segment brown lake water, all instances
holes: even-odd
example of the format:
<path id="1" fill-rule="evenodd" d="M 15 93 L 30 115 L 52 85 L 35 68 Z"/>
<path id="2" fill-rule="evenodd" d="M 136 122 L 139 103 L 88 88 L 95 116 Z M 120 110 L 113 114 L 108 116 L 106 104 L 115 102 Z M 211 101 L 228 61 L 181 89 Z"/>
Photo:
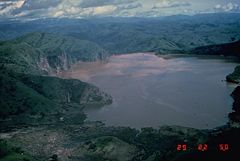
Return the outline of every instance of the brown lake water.
<path id="1" fill-rule="evenodd" d="M 113 104 L 99 108 L 88 108 L 85 110 L 89 120 L 94 120 L 103 121 L 106 125 L 123 126 L 128 126 L 136 128 L 147 127 L 156 127 L 164 125 L 177 125 L 202 129 L 215 127 L 223 125 L 228 121 L 228 113 L 232 111 L 232 99 L 230 95 L 235 86 L 224 81 L 226 75 L 232 72 L 237 63 L 231 61 L 218 58 L 213 58 L 209 59 L 196 57 L 175 57 L 169 58 L 159 57 L 149 53 L 138 53 L 134 54 L 129 54 L 114 56 L 110 57 L 108 61 L 103 62 L 99 61 L 95 62 L 80 62 L 76 64 L 68 71 L 62 73 L 62 77 L 69 78 L 74 78 L 94 84 L 104 91 L 110 94 L 113 98 Z"/>

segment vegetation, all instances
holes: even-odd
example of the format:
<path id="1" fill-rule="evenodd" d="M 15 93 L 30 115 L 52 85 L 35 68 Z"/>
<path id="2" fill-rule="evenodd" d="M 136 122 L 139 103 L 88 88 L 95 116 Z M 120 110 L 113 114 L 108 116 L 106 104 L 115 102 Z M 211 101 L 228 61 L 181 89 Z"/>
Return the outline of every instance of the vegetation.
<path id="1" fill-rule="evenodd" d="M 111 97 L 94 86 L 78 80 L 68 80 L 46 76 L 49 73 L 55 73 L 65 69 L 68 69 L 73 62 L 79 60 L 89 60 L 87 61 L 98 59 L 103 56 L 104 52 L 102 49 L 93 43 L 60 36 L 59 37 L 53 34 L 33 33 L 14 40 L 2 42 L 0 44 L 0 110 L 0 119 L 4 120 L 0 123 L 2 128 L 11 124 L 28 124 L 45 122 L 44 123 L 56 122 L 62 114 L 70 109 L 75 108 L 79 109 L 77 113 L 80 113 L 79 123 L 84 121 L 85 117 L 82 111 L 82 108 L 87 105 L 94 104 L 101 105 L 111 103 Z M 48 119 L 48 117 L 53 117 L 52 119 Z"/>
<path id="2" fill-rule="evenodd" d="M 40 50 L 45 55 L 51 58 L 54 58 L 54 56 L 57 56 L 63 53 L 75 60 L 92 61 L 106 58 L 107 54 L 103 49 L 96 44 L 92 42 L 84 40 L 82 40 L 67 36 L 62 36 L 55 34 L 44 33 L 34 32 L 36 33 L 31 33 L 23 36 L 16 39 L 15 43 L 25 43 L 36 49 Z"/>
<path id="3" fill-rule="evenodd" d="M 100 122 L 89 122 L 85 121 L 86 116 L 83 112 L 83 108 L 93 104 L 101 105 L 111 103 L 111 97 L 92 85 L 78 80 L 67 80 L 46 76 L 50 73 L 56 73 L 67 69 L 78 60 L 89 61 L 106 58 L 108 54 L 150 51 L 161 53 L 179 53 L 187 51 L 199 54 L 210 54 L 233 55 L 239 54 L 239 40 L 239 23 L 232 23 L 240 20 L 235 14 L 221 15 L 221 19 L 217 15 L 199 15 L 195 17 L 173 16 L 166 19 L 114 19 L 109 18 L 88 20 L 47 20 L 26 22 L 22 23 L 13 21 L 0 25 L 0 37 L 6 41 L 0 41 L 0 137 L 5 139 L 0 140 L 0 161 L 24 161 L 37 159 L 42 160 L 64 160 L 103 161 L 107 160 L 126 161 L 165 161 L 174 160 L 178 161 L 185 160 L 217 160 L 218 153 L 216 148 L 206 153 L 206 157 L 202 159 L 203 153 L 196 152 L 196 144 L 205 143 L 215 147 L 224 141 L 239 149 L 239 129 L 233 128 L 229 125 L 225 128 L 206 131 L 174 126 L 166 126 L 158 129 L 146 128 L 138 130 L 127 127 L 106 127 Z M 232 122 L 239 122 L 239 86 L 232 94 L 235 101 L 233 105 L 234 112 L 229 115 Z M 184 152 L 177 152 L 176 148 L 177 144 L 186 144 L 191 148 Z M 239 79 L 239 66 L 229 77 L 235 81 Z M 235 160 L 230 156 L 237 156 L 237 151 L 231 151 L 228 155 L 228 159 Z M 24 34 L 29 33 L 13 40 L 7 40 Z M 51 32 L 55 34 L 41 32 Z M 225 45 L 220 43 L 230 43 Z"/>
<path id="4" fill-rule="evenodd" d="M 60 70 L 65 70 L 69 68 L 73 63 L 80 60 L 85 61 L 93 61 L 99 59 L 105 59 L 107 56 L 107 52 L 94 43 L 86 41 L 64 36 L 59 36 L 54 34 L 36 33 L 31 33 L 11 41 L 5 41 L 0 43 L 0 63 L 15 71 L 23 73 L 40 74 L 45 74 L 51 72 L 57 72 Z"/>
<path id="5" fill-rule="evenodd" d="M 193 50 L 190 51 L 191 54 L 208 55 L 218 55 L 229 56 L 233 56 L 240 57 L 240 41 L 236 41 L 236 42 L 221 44 L 206 46 L 198 47 Z"/>
<path id="6" fill-rule="evenodd" d="M 0 161 L 38 161 L 32 157 L 28 154 L 27 154 L 18 147 L 15 146 L 8 142 L 4 140 L 0 140 Z"/>
<path id="7" fill-rule="evenodd" d="M 234 112 L 230 113 L 229 116 L 230 120 L 236 123 L 236 122 L 239 123 L 240 121 L 240 86 L 238 86 L 232 93 L 232 98 L 234 99 L 233 108 Z"/>
<path id="8" fill-rule="evenodd" d="M 14 142 L 15 145 L 21 147 L 24 151 L 28 152 L 32 155 L 41 160 L 46 160 L 55 154 L 61 160 L 70 160 L 79 159 L 83 161 L 95 161 L 99 157 L 100 160 L 135 161 L 173 160 L 176 154 L 181 153 L 176 151 L 177 144 L 185 143 L 193 147 L 197 143 L 207 142 L 208 137 L 205 133 L 195 129 L 179 127 L 165 127 L 158 129 L 147 128 L 140 130 L 132 129 L 125 127 L 107 127 L 102 125 L 98 125 L 93 122 L 81 125 L 63 124 L 60 126 L 47 126 L 27 131 L 24 133 L 15 133 L 14 136 L 8 139 L 9 142 Z M 130 136 L 129 139 L 124 138 L 123 134 Z M 50 143 L 49 142 L 52 138 L 56 139 Z M 65 153 L 56 153 L 61 150 Z M 189 152 L 193 151 L 189 148 Z"/>
<path id="9" fill-rule="evenodd" d="M 29 114 L 33 114 L 40 113 L 44 111 L 47 112 L 51 110 L 55 110 L 57 108 L 58 104 L 45 97 L 36 91 L 28 85 L 24 84 L 19 77 L 19 75 L 15 73 L 4 70 L 1 70 L 0 76 L 1 80 L 0 87 L 0 101 L 0 107 L 1 105 L 0 114 L 1 118 L 6 118 L 10 116 L 11 115 L 15 115 L 29 111 Z"/>
<path id="10" fill-rule="evenodd" d="M 83 122 L 85 116 L 82 112 L 82 107 L 92 104 L 98 104 L 99 106 L 111 103 L 111 97 L 108 95 L 102 92 L 97 88 L 93 86 L 78 80 L 66 80 L 53 77 L 30 75 L 22 74 L 11 72 L 7 70 L 1 70 L 0 73 L 0 108 L 0 118 L 4 120 L 8 123 L 6 126 L 11 122 L 11 124 L 26 124 L 39 123 L 43 122 L 45 123 L 58 120 L 60 116 L 70 110 L 77 111 L 73 109 L 78 109 L 78 113 L 82 113 L 78 119 L 79 122 Z M 49 119 L 51 115 L 57 116 L 53 118 L 54 120 Z M 4 128 L 4 122 L 1 123 L 1 128 Z M 11 117 L 11 121 L 7 121 Z"/>
<path id="11" fill-rule="evenodd" d="M 153 51 L 159 53 L 177 53 L 190 50 L 200 46 L 214 45 L 216 44 L 229 43 L 240 39 L 239 13 L 230 13 L 226 14 L 222 13 L 216 13 L 214 14 L 203 14 L 192 16 L 183 16 L 185 15 L 172 16 L 164 18 L 103 18 L 81 19 L 47 19 L 39 21 L 30 21 L 22 23 L 18 21 L 5 22 L 3 21 L 0 26 L 0 40 L 12 39 L 32 32 L 47 32 L 71 36 L 77 39 L 85 40 L 96 43 L 111 54 L 149 51 Z"/>
<path id="12" fill-rule="evenodd" d="M 229 74 L 226 78 L 227 81 L 229 82 L 236 83 L 240 83 L 240 66 L 237 66 L 234 71 L 233 73 Z"/>
<path id="13" fill-rule="evenodd" d="M 92 104 L 100 106 L 111 103 L 111 97 L 94 86 L 79 80 L 68 79 L 70 80 L 47 76 L 48 73 L 61 71 L 68 68 L 76 60 L 91 61 L 97 59 L 104 58 L 104 50 L 93 43 L 86 41 L 77 40 L 73 38 L 63 37 L 50 34 L 33 33 L 14 40 L 1 42 L 0 45 L 0 126 L 1 133 L 16 128 L 34 126 L 74 124 L 82 125 L 86 117 L 83 112 L 83 108 Z M 6 139 L 0 141 L 0 161 L 29 161 L 35 160 L 24 152 L 32 151 L 26 148 L 23 143 L 17 144 L 22 140 L 9 141 Z M 47 159 L 54 160 L 58 160 L 57 155 L 53 154 Z M 23 150 L 14 147 L 23 147 Z M 33 139 L 31 145 L 35 146 Z"/>

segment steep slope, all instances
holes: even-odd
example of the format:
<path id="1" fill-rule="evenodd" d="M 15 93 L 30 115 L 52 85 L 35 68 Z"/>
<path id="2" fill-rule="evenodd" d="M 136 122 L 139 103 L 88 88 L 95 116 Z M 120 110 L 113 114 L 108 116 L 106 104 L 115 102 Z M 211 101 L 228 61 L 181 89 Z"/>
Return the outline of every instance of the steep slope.
<path id="1" fill-rule="evenodd" d="M 1 99 L 0 104 L 1 108 L 0 109 L 0 114 L 1 118 L 8 117 L 9 115 L 13 115 L 27 111 L 35 112 L 37 110 L 40 112 L 44 111 L 47 109 L 51 110 L 55 110 L 58 104 L 45 97 L 27 85 L 23 82 L 21 81 L 20 76 L 20 75 L 15 73 L 1 70 L 0 77 L 1 82 L 0 89 L 1 93 L 0 98 Z"/>
<path id="2" fill-rule="evenodd" d="M 101 91 L 96 87 L 87 83 L 76 80 L 67 80 L 46 76 L 50 73 L 68 69 L 72 63 L 79 60 L 88 61 L 104 58 L 106 52 L 95 44 L 87 41 L 78 40 L 73 38 L 41 33 L 33 33 L 19 38 L 15 40 L 0 42 L 0 124 L 3 129 L 11 125 L 19 124 L 50 123 L 55 121 L 59 121 L 59 116 L 63 116 L 67 115 L 69 120 L 73 119 L 75 115 L 79 115 L 78 121 L 82 121 L 86 118 L 82 111 L 83 107 L 90 105 L 96 105 L 101 106 L 105 104 L 110 104 L 112 100 L 109 95 Z"/>
<path id="3" fill-rule="evenodd" d="M 0 62 L 15 70 L 26 73 L 43 73 L 56 72 L 67 69 L 75 62 L 80 60 L 83 61 L 93 61 L 99 59 L 103 59 L 107 57 L 108 53 L 94 43 L 87 41 L 76 39 L 70 37 L 66 37 L 60 36 L 54 34 L 36 33 L 32 33 L 24 36 L 20 37 L 15 40 L 2 42 L 0 44 Z"/>
<path id="4" fill-rule="evenodd" d="M 226 80 L 229 82 L 236 83 L 240 83 L 240 65 L 238 66 L 234 69 L 234 72 L 226 76 Z"/>
<path id="5" fill-rule="evenodd" d="M 240 40 L 235 42 L 230 43 L 214 45 L 198 47 L 193 50 L 192 50 L 189 52 L 193 54 L 206 55 L 218 55 L 231 56 L 235 56 L 240 57 Z"/>
<path id="6" fill-rule="evenodd" d="M 66 54 L 73 58 L 74 60 L 93 61 L 99 59 L 104 59 L 107 55 L 106 51 L 104 51 L 101 47 L 94 43 L 89 41 L 83 40 L 78 39 L 67 36 L 61 36 L 56 34 L 42 33 L 31 33 L 16 39 L 16 42 L 23 42 L 28 44 L 35 48 L 39 49 L 40 50 L 48 56 L 53 57 L 58 55 L 62 53 Z"/>
<path id="7" fill-rule="evenodd" d="M 12 42 L 8 41 L 10 42 L 1 42 L 0 47 L 0 63 L 2 64 L 9 69 L 11 69 L 17 72 L 24 73 L 31 73 L 36 74 L 45 72 L 49 70 L 51 68 L 47 65 L 47 63 L 45 68 L 44 69 L 42 64 L 41 66 L 41 58 L 40 58 L 43 53 L 40 51 L 36 49 L 25 43 L 18 43 Z"/>
<path id="8" fill-rule="evenodd" d="M 0 122 L 1 128 L 6 127 L 3 125 L 26 124 L 30 124 L 38 122 L 50 122 L 58 120 L 60 115 L 65 115 L 67 111 L 74 111 L 82 114 L 80 118 L 79 116 L 79 121 L 83 121 L 85 118 L 82 112 L 82 108 L 89 105 L 96 105 L 100 106 L 106 104 L 111 104 L 111 98 L 112 97 L 101 91 L 96 87 L 87 83 L 82 82 L 78 80 L 66 80 L 53 77 L 31 75 L 21 74 L 13 72 L 6 70 L 0 70 Z"/>

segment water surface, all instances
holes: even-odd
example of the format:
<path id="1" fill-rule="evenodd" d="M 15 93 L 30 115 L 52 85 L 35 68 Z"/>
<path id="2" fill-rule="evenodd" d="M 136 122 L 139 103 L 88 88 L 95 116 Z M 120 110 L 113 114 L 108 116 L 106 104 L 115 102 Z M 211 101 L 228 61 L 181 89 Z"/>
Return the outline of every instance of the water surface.
<path id="1" fill-rule="evenodd" d="M 167 59 L 146 53 L 137 53 L 135 54 L 120 55 L 110 57 L 108 61 L 102 62 L 101 61 L 90 63 L 80 62 L 73 66 L 71 70 L 63 73 L 63 77 L 71 78 L 75 78 L 92 83 L 111 95 L 114 99 L 113 104 L 100 108 L 88 108 L 86 111 L 89 120 L 99 120 L 104 122 L 108 125 L 123 126 L 130 126 L 135 128 L 148 127 L 156 127 L 164 125 L 177 125 L 197 128 L 201 129 L 206 128 L 211 128 L 225 124 L 228 120 L 227 116 L 231 109 L 232 99 L 229 94 L 234 90 L 234 85 L 226 83 L 224 80 L 226 75 L 232 72 L 237 63 L 215 58 L 209 59 L 203 59 L 195 57 L 179 57 Z"/>

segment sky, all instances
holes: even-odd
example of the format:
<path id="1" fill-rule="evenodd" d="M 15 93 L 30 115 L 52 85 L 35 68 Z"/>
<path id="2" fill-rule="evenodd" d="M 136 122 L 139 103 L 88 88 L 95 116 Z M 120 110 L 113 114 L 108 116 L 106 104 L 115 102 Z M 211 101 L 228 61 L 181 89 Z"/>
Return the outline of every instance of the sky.
<path id="1" fill-rule="evenodd" d="M 240 12 L 240 0 L 0 0 L 0 19 L 27 19 L 50 18 L 75 18 L 98 17 L 106 17 L 110 16 L 115 17 L 154 17 L 174 15 L 183 14 L 188 15 L 192 15 L 202 13 L 234 12 Z"/>

